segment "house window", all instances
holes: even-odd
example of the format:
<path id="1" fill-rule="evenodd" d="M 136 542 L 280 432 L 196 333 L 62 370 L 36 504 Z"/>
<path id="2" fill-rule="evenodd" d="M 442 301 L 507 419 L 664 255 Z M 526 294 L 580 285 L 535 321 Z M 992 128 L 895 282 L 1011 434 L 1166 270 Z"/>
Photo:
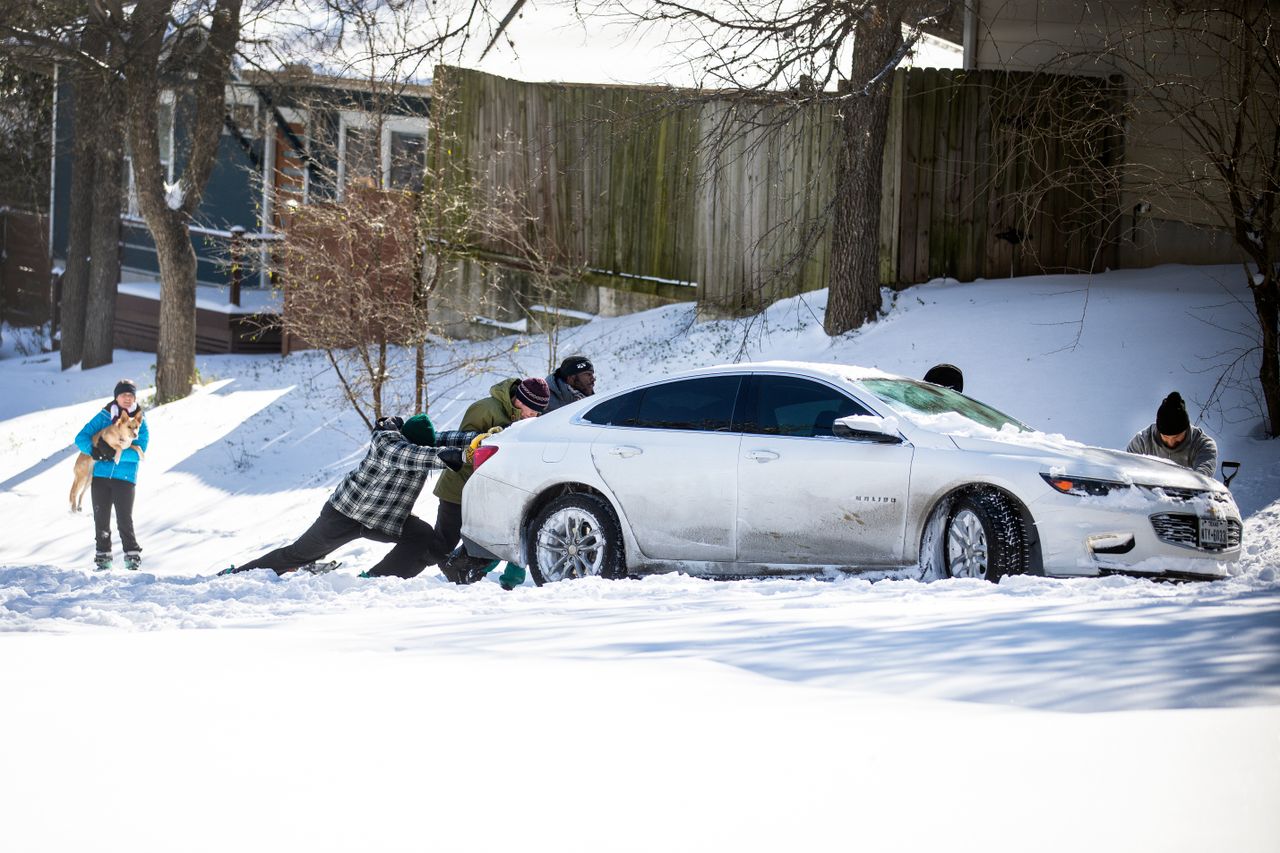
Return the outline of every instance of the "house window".
<path id="1" fill-rule="evenodd" d="M 344 160 L 344 186 L 361 185 L 375 187 L 381 183 L 377 140 L 373 129 L 347 127 L 346 132 Z"/>
<path id="2" fill-rule="evenodd" d="M 228 111 L 232 123 L 241 136 L 249 141 L 259 137 L 257 103 L 228 103 Z M 223 133 L 227 135 L 231 131 L 224 122 Z"/>
<path id="3" fill-rule="evenodd" d="M 340 169 L 339 181 L 340 192 L 349 186 L 360 184 L 385 189 L 400 189 L 421 190 L 424 179 L 427 119 L 402 116 L 377 116 L 366 113 L 344 112 L 342 116 L 339 159 Z"/>
<path id="4" fill-rule="evenodd" d="M 390 138 L 390 157 L 388 185 L 392 189 L 408 189 L 421 192 L 424 181 L 425 155 L 425 137 L 421 134 L 392 131 Z"/>

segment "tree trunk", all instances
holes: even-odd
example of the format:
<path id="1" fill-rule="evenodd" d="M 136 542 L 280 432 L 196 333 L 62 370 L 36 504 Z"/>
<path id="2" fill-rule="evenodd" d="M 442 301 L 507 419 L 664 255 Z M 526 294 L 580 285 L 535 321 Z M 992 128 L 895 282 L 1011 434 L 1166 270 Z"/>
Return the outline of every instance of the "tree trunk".
<path id="1" fill-rule="evenodd" d="M 1264 396 L 1268 433 L 1271 437 L 1280 437 L 1280 280 L 1273 268 L 1263 273 L 1265 280 L 1252 286 L 1255 304 L 1262 333 L 1262 347 L 1259 377 Z"/>
<path id="2" fill-rule="evenodd" d="M 828 335 L 839 335 L 875 318 L 879 308 L 879 226 L 882 166 L 893 80 L 892 71 L 880 75 L 902 43 L 900 17 L 888 14 L 884 6 L 876 6 L 856 26 L 852 81 L 866 86 L 865 94 L 855 90 L 846 97 L 841 108 L 832 223 L 831 271 L 824 327 Z"/>
<path id="3" fill-rule="evenodd" d="M 139 0 L 133 9 L 127 40 L 131 48 L 126 73 L 127 128 L 139 206 L 154 240 L 161 277 L 160 325 L 156 369 L 156 403 L 166 403 L 189 395 L 195 376 L 195 347 L 196 257 L 188 231 L 188 222 L 199 207 L 201 196 L 216 162 L 225 112 L 225 85 L 231 65 L 230 58 L 239 36 L 241 0 L 217 0 L 212 9 L 207 39 L 194 66 L 195 76 L 188 79 L 195 112 L 190 118 L 186 162 L 178 181 L 181 201 L 171 199 L 158 145 L 156 113 L 159 105 L 159 70 L 174 4 L 173 0 Z"/>
<path id="4" fill-rule="evenodd" d="M 95 137 L 91 129 L 91 109 L 85 102 L 88 89 L 79 82 L 75 85 L 77 107 L 70 190 L 67 259 L 62 285 L 60 324 L 61 328 L 60 345 L 61 368 L 66 371 L 82 360 L 89 273 L 90 236 L 93 218 L 92 196 L 94 183 L 95 159 L 94 145 Z"/>
<path id="5" fill-rule="evenodd" d="M 62 289 L 60 354 L 61 366 L 64 371 L 81 362 L 83 355 L 87 295 L 89 285 L 94 182 L 102 112 L 100 107 L 104 81 L 98 69 L 75 68 L 72 75 L 74 114 L 72 172 L 70 191 L 67 261 Z M 105 36 L 97 27 L 89 27 L 81 40 L 81 49 L 90 56 L 100 58 L 105 51 Z"/>
<path id="6" fill-rule="evenodd" d="M 190 394 L 195 375 L 196 283 L 197 260 L 184 217 L 175 211 L 161 217 L 147 218 L 156 247 L 161 277 L 159 316 L 160 328 L 157 348 L 156 377 L 156 403 L 162 404 L 186 397 Z"/>
<path id="7" fill-rule="evenodd" d="M 84 320 L 82 367 L 88 369 L 111 363 L 113 358 L 115 309 L 120 270 L 119 246 L 123 167 L 122 126 L 118 93 L 114 90 L 101 100 L 102 118 L 98 125 L 98 149 L 95 169 L 92 207 L 93 219 L 90 243 L 91 264 Z"/>
<path id="8" fill-rule="evenodd" d="M 382 391 L 387 378 L 387 367 L 388 345 L 383 331 L 379 331 L 377 370 L 372 386 L 372 391 L 375 422 L 383 417 L 383 398 Z"/>
<path id="9" fill-rule="evenodd" d="M 423 344 L 420 342 L 415 345 L 415 370 L 414 389 L 415 413 L 427 413 L 427 394 L 425 374 L 425 349 Z"/>

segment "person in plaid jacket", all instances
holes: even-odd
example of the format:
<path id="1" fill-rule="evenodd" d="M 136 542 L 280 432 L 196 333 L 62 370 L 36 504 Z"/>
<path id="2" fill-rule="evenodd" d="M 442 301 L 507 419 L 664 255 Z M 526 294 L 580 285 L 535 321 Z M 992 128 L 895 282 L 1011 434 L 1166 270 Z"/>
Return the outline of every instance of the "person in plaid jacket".
<path id="1" fill-rule="evenodd" d="M 274 550 L 246 564 L 223 571 L 223 575 L 268 567 L 280 575 L 320 560 L 334 550 L 358 537 L 396 545 L 365 577 L 394 576 L 411 579 L 428 565 L 441 561 L 448 551 L 430 524 L 410 513 L 430 471 L 446 468 L 457 471 L 465 462 L 465 451 L 478 433 L 474 431 L 448 431 L 437 433 L 427 415 L 421 413 L 404 422 L 399 418 L 382 418 L 375 426 L 366 456 L 358 467 L 347 474 L 327 501 L 316 521 L 294 543 Z"/>

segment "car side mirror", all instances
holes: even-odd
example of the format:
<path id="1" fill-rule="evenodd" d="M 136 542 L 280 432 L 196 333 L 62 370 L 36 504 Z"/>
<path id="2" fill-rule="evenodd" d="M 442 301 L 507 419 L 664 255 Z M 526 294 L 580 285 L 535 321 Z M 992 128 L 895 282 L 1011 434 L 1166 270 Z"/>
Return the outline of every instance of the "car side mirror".
<path id="1" fill-rule="evenodd" d="M 903 440 L 898 432 L 896 420 L 862 415 L 852 415 L 835 420 L 832 427 L 833 434 L 839 438 L 888 444 L 900 444 Z"/>

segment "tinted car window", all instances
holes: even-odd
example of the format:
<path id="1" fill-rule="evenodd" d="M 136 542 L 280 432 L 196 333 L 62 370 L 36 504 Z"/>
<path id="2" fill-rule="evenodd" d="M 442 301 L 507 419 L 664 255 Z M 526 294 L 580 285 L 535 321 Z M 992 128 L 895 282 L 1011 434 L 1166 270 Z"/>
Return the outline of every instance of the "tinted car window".
<path id="1" fill-rule="evenodd" d="M 634 424 L 642 427 L 681 430 L 718 431 L 730 431 L 732 427 L 734 408 L 741 377 L 735 376 L 723 376 L 681 380 L 656 385 L 645 389 Z"/>
<path id="2" fill-rule="evenodd" d="M 583 417 L 585 421 L 595 424 L 603 425 L 630 426 L 634 425 L 639 402 L 644 393 L 644 389 L 639 389 L 607 400 L 591 408 Z"/>
<path id="3" fill-rule="evenodd" d="M 741 427 L 744 432 L 759 434 L 803 437 L 832 436 L 832 425 L 836 419 L 852 415 L 867 415 L 872 414 L 852 399 L 836 390 L 820 383 L 796 377 L 758 375 L 752 378 L 753 386 L 747 397 L 748 403 Z"/>

